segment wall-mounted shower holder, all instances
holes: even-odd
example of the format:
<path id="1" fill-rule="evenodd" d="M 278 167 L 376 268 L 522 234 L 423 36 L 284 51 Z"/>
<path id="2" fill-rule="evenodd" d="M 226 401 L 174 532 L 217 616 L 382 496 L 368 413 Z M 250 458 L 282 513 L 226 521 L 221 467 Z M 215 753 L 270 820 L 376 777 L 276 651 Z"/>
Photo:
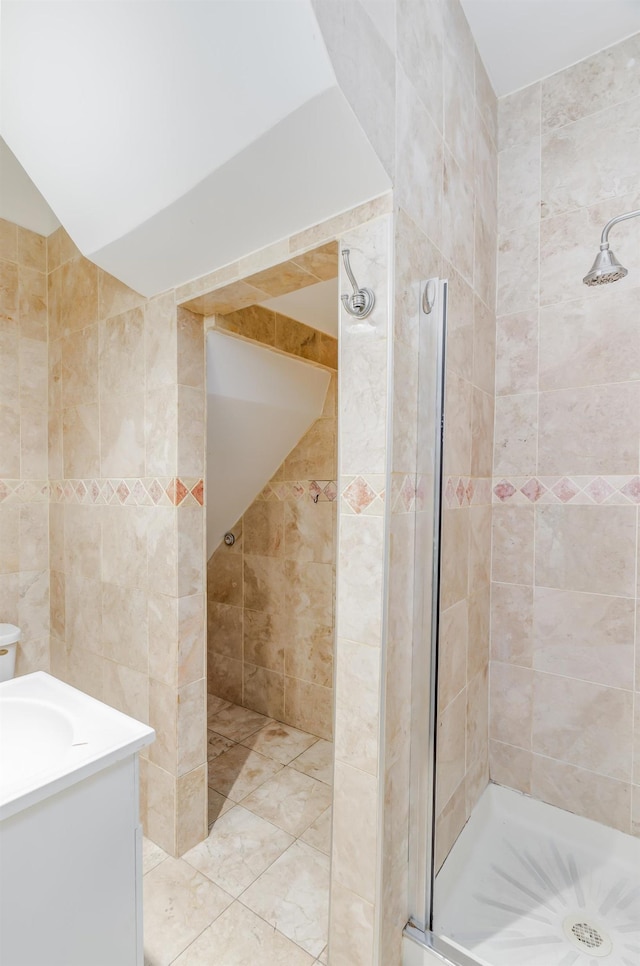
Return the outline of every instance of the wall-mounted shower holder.
<path id="1" fill-rule="evenodd" d="M 434 306 L 437 296 L 437 285 L 435 279 L 429 279 L 424 285 L 422 296 L 422 310 L 426 315 L 430 314 Z"/>
<path id="2" fill-rule="evenodd" d="M 358 319 L 364 319 L 370 314 L 374 307 L 375 303 L 375 296 L 371 289 L 367 288 L 360 288 L 356 281 L 351 268 L 349 259 L 350 249 L 342 249 L 342 256 L 345 270 L 353 290 L 353 294 L 350 296 L 346 294 L 342 295 L 341 299 L 345 308 L 348 313 Z"/>

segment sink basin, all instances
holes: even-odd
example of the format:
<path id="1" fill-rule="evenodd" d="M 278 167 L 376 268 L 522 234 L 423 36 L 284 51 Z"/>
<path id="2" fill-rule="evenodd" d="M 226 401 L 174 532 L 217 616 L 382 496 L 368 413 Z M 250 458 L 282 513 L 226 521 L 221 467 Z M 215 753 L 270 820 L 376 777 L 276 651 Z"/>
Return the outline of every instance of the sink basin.
<path id="1" fill-rule="evenodd" d="M 140 783 L 139 751 L 155 738 L 151 727 L 127 716 L 46 673 L 36 672 L 0 682 L 0 923 L 0 965 L 11 966 L 143 966 L 142 889 L 142 832 L 139 813 Z"/>
<path id="2" fill-rule="evenodd" d="M 50 769 L 54 759 L 60 761 L 71 749 L 74 735 L 73 722 L 63 711 L 44 701 L 28 698 L 10 697 L 0 701 L 0 773 L 4 776 L 3 783 L 18 775 L 24 780 L 35 776 Z"/>
<path id="3" fill-rule="evenodd" d="M 154 739 L 154 731 L 146 725 L 128 717 L 42 671 L 0 682 L 0 821 L 82 780 L 135 753 Z"/>

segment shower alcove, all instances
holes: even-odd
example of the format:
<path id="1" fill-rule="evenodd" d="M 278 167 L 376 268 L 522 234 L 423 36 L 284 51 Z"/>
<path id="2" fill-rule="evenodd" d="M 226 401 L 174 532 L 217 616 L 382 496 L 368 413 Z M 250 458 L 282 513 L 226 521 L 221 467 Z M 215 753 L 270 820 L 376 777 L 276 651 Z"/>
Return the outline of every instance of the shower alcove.
<path id="1" fill-rule="evenodd" d="M 207 471 L 207 522 L 208 694 L 329 740 L 332 736 L 332 700 L 336 533 L 336 481 L 337 259 L 333 257 L 333 280 L 307 276 L 306 302 L 323 302 L 324 317 L 334 324 L 333 336 L 277 311 L 270 301 L 225 313 L 217 313 L 206 321 L 208 388 Z M 295 291 L 286 293 L 298 316 L 308 317 L 309 310 L 290 300 Z M 269 283 L 270 292 L 290 288 L 291 282 Z"/>
<path id="2" fill-rule="evenodd" d="M 208 838 L 189 853 L 189 860 L 231 893 L 244 890 L 246 904 L 314 956 L 322 955 L 328 940 L 329 863 L 331 828 L 334 700 L 333 696 L 337 535 L 337 485 L 338 245 L 334 241 L 248 279 L 189 302 L 185 308 L 202 316 L 205 338 L 207 403 L 206 452 L 207 677 Z M 276 861 L 268 874 L 279 879 L 272 890 L 266 882 L 267 870 L 260 856 L 244 860 L 234 876 L 210 859 L 211 842 L 238 833 L 240 852 L 248 841 L 260 840 Z M 274 896 L 301 870 L 309 882 L 304 936 L 284 921 Z"/>

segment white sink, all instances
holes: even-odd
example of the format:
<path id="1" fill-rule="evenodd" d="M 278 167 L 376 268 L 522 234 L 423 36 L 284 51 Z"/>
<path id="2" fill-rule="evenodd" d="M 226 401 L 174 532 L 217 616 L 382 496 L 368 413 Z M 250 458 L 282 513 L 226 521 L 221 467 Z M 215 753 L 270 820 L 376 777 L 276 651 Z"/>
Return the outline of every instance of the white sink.
<path id="1" fill-rule="evenodd" d="M 50 769 L 52 760 L 60 760 L 69 753 L 73 745 L 74 731 L 72 719 L 59 708 L 40 700 L 16 697 L 0 698 L 0 773 L 3 777 L 3 786 L 13 776 L 22 780 L 30 778 Z"/>
<path id="2" fill-rule="evenodd" d="M 0 820 L 61 790 L 138 751 L 154 739 L 154 730 L 43 672 L 36 672 L 0 683 Z"/>
<path id="3" fill-rule="evenodd" d="M 142 887 L 142 831 L 139 818 L 140 780 L 138 752 L 153 740 L 154 730 L 41 671 L 0 682 L 0 964 L 15 966 L 143 966 Z"/>

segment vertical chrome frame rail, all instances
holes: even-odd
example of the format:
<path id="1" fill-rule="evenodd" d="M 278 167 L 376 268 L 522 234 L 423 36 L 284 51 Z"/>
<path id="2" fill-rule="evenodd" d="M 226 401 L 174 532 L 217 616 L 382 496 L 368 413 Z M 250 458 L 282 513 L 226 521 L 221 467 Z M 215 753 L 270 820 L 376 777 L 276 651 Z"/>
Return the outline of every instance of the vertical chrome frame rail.
<path id="1" fill-rule="evenodd" d="M 447 284 L 445 280 L 431 279 L 422 283 L 420 290 L 417 479 L 425 490 L 425 508 L 416 508 L 414 606 L 414 636 L 413 643 L 409 874 L 410 925 L 423 934 L 431 929 L 434 867 L 436 715 L 437 699 L 437 653 L 440 579 L 440 548 L 443 452 Z M 432 516 L 426 513 L 428 503 L 426 489 L 431 476 Z M 429 291 L 429 300 L 422 296 Z"/>
<path id="2" fill-rule="evenodd" d="M 429 951 L 444 966 L 479 966 L 473 955 L 450 940 L 432 932 L 434 880 L 437 688 L 440 597 L 440 559 L 442 515 L 445 380 L 448 284 L 446 280 L 430 279 L 421 284 L 420 299 L 417 474 L 425 494 L 424 509 L 416 504 L 414 605 L 412 684 L 411 767 L 409 845 L 409 893 L 410 917 L 404 935 Z M 432 514 L 430 521 L 427 513 L 426 484 L 432 480 Z"/>

